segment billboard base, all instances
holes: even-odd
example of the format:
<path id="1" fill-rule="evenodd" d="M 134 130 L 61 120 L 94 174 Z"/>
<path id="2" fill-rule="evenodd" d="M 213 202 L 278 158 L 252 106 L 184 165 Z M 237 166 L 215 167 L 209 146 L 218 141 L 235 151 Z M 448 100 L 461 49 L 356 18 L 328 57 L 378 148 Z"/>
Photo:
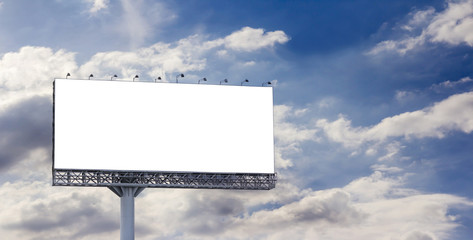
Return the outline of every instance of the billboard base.
<path id="1" fill-rule="evenodd" d="M 110 190 L 120 197 L 120 208 L 121 212 L 120 225 L 120 240 L 134 240 L 134 198 L 138 196 L 145 188 L 133 187 L 109 187 Z"/>

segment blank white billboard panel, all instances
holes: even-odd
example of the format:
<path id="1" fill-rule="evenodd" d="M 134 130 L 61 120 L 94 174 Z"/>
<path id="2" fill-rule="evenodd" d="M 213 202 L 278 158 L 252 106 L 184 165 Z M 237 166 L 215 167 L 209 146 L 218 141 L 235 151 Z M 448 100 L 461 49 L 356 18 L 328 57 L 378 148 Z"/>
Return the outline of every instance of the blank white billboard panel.
<path id="1" fill-rule="evenodd" d="M 258 87 L 217 85 L 163 83 L 55 79 L 54 114 L 54 169 L 150 171 L 233 173 L 274 173 L 273 110 L 272 87 Z"/>

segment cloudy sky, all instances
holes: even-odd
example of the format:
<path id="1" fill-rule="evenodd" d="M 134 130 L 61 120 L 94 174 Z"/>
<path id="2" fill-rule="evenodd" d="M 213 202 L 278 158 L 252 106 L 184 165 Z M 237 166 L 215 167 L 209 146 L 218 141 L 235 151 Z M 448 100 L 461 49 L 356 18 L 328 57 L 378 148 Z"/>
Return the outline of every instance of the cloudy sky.
<path id="1" fill-rule="evenodd" d="M 179 0 L 175 1 L 119 0 L 48 1 L 0 0 L 0 199 L 0 235 L 4 239 L 97 239 L 119 239 L 119 199 L 106 188 L 51 187 L 52 80 L 70 73 L 74 78 L 85 79 L 90 75 L 106 79 L 115 74 L 127 81 L 138 73 L 140 81 L 152 81 L 159 76 L 170 82 L 179 72 L 186 75 L 182 82 L 193 83 L 205 76 L 209 84 L 217 84 L 225 78 L 235 85 L 248 78 L 255 87 L 265 81 L 273 81 L 274 102 L 277 187 L 269 191 L 247 191 L 147 189 L 136 200 L 136 239 L 375 239 L 416 240 L 471 239 L 473 220 L 473 81 L 473 0 L 435 0 L 371 1 L 367 0 L 261 1 Z"/>

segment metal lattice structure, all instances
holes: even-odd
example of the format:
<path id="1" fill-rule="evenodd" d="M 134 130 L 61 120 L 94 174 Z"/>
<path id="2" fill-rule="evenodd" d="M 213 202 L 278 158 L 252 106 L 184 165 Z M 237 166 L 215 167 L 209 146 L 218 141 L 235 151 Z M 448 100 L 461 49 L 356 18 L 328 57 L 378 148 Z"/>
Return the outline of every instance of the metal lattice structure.
<path id="1" fill-rule="evenodd" d="M 85 170 L 69 170 L 53 169 L 53 186 L 77 186 L 112 187 L 171 188 L 229 189 L 252 190 L 269 190 L 274 188 L 276 183 L 277 178 L 276 174 L 251 174 L 229 173 L 196 173 L 156 172 L 141 172 L 119 171 Z"/>

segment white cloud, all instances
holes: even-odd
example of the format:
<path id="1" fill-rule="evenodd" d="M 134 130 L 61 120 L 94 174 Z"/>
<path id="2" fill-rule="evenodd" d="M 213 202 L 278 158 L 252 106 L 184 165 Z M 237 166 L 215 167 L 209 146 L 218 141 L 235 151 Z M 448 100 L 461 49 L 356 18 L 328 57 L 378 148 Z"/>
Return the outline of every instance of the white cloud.
<path id="1" fill-rule="evenodd" d="M 308 112 L 308 108 L 296 109 L 294 107 L 286 105 L 274 105 L 274 122 L 275 152 L 276 167 L 279 169 L 284 169 L 293 166 L 293 160 L 288 157 L 287 156 L 293 153 L 297 153 L 301 151 L 299 144 L 306 141 L 317 141 L 316 134 L 318 130 L 314 128 L 310 128 L 301 124 L 292 123 L 289 119 L 298 119 Z"/>
<path id="2" fill-rule="evenodd" d="M 447 133 L 451 131 L 461 131 L 470 134 L 473 130 L 473 92 L 454 95 L 425 109 L 413 112 L 408 112 L 392 117 L 384 119 L 377 125 L 367 131 L 369 138 L 381 140 L 391 136 L 418 137 L 418 138 L 429 137 L 442 137 Z"/>
<path id="3" fill-rule="evenodd" d="M 153 193 L 154 197 L 146 200 L 147 204 L 167 203 L 176 205 L 167 209 L 173 209 L 174 214 L 164 231 L 167 236 L 173 236 L 177 239 L 188 239 L 197 237 L 201 239 L 329 239 L 360 239 L 402 239 L 401 236 L 408 239 L 417 236 L 430 236 L 434 239 L 446 239 L 447 235 L 460 225 L 454 216 L 448 214 L 450 208 L 471 208 L 473 204 L 466 199 L 446 194 L 422 194 L 411 189 L 402 188 L 402 178 L 388 178 L 377 172 L 370 176 L 358 179 L 343 188 L 337 188 L 320 191 L 305 190 L 293 195 L 298 197 L 275 208 L 263 208 L 248 213 L 245 209 L 256 207 L 265 201 L 254 201 L 262 196 L 270 196 L 277 192 L 283 192 L 289 189 L 276 189 L 267 193 L 247 194 L 241 194 L 230 192 L 231 196 L 223 196 L 218 190 L 214 193 L 196 192 L 182 195 L 178 198 L 172 193 L 160 202 L 163 194 Z M 170 231 L 175 226 L 185 227 L 186 231 L 177 233 Z M 196 215 L 200 216 L 199 221 L 192 220 Z M 169 199 L 182 199 L 171 203 Z M 160 214 L 171 214 L 169 210 Z M 278 198 L 274 198 L 275 204 L 279 202 Z M 151 199 L 160 199 L 152 203 Z M 244 203 L 250 200 L 250 204 Z"/>
<path id="4" fill-rule="evenodd" d="M 315 140 L 315 133 L 319 130 L 315 129 L 312 129 L 286 121 L 288 117 L 297 117 L 302 116 L 300 115 L 307 111 L 303 109 L 294 109 L 293 107 L 286 105 L 275 105 L 274 108 L 274 118 L 275 130 L 274 135 L 277 140 L 283 142 L 300 142 L 310 140 Z"/>
<path id="5" fill-rule="evenodd" d="M 257 63 L 254 61 L 246 61 L 248 62 L 244 62 L 243 65 L 246 67 L 253 66 Z"/>
<path id="6" fill-rule="evenodd" d="M 375 55 L 381 53 L 379 52 L 388 51 L 395 51 L 402 55 L 420 45 L 424 43 L 425 39 L 424 34 L 419 36 L 405 39 L 396 41 L 392 40 L 387 40 L 377 44 L 369 53 L 370 54 Z"/>
<path id="7" fill-rule="evenodd" d="M 52 109 L 50 97 L 33 97 L 13 104 L 7 108 L 0 112 L 0 171 L 22 164 L 24 159 L 30 159 L 35 157 L 44 160 L 50 157 L 48 154 L 44 155 L 42 150 L 51 147 L 51 123 Z M 33 162 L 29 161 L 29 166 L 34 166 Z"/>
<path id="8" fill-rule="evenodd" d="M 106 9 L 107 9 L 109 4 L 109 0 L 85 0 L 87 3 L 91 5 L 90 10 L 89 8 L 89 13 L 94 14 L 95 14 L 101 10 Z"/>
<path id="9" fill-rule="evenodd" d="M 449 206 L 468 207 L 472 207 L 472 202 L 466 199 L 446 194 L 422 194 L 412 189 L 407 189 L 403 188 L 403 184 L 405 177 L 390 178 L 386 177 L 380 172 L 375 172 L 370 176 L 361 178 L 353 181 L 342 189 L 351 195 L 355 207 L 367 214 L 365 220 L 356 233 L 353 239 L 360 239 L 359 235 L 366 237 L 363 239 L 405 239 L 398 236 L 411 236 L 413 232 L 417 232 L 434 237 L 434 239 L 445 239 L 448 234 L 448 229 L 452 230 L 459 225 L 455 221 L 455 217 L 448 214 Z"/>
<path id="10" fill-rule="evenodd" d="M 317 126 L 324 130 L 325 134 L 333 141 L 342 143 L 347 147 L 356 147 L 366 142 L 372 142 L 383 141 L 390 137 L 418 138 L 431 137 L 441 138 L 451 131 L 461 131 L 470 134 L 473 130 L 473 92 L 464 93 L 453 95 L 446 99 L 436 103 L 432 106 L 418 111 L 404 113 L 391 117 L 386 118 L 376 125 L 369 127 L 351 127 L 351 121 L 342 116 L 338 119 L 332 122 L 325 119 L 317 120 Z"/>
<path id="11" fill-rule="evenodd" d="M 463 198 L 445 194 L 423 194 L 411 189 L 403 188 L 404 177 L 388 178 L 378 171 L 369 176 L 357 179 L 344 187 L 317 191 L 309 189 L 300 189 L 282 180 L 278 184 L 277 188 L 269 191 L 188 190 L 166 189 L 146 189 L 136 200 L 135 206 L 136 232 L 137 238 L 149 240 L 158 238 L 189 239 L 313 239 L 363 239 L 410 239 L 414 237 L 429 236 L 434 239 L 444 239 L 460 225 L 455 215 L 449 215 L 450 209 L 463 209 L 473 207 L 473 202 Z M 102 240 L 119 237 L 119 199 L 106 188 L 86 188 L 52 187 L 46 178 L 39 181 L 21 180 L 3 183 L 0 187 L 0 196 L 4 200 L 0 206 L 0 233 L 4 238 L 29 240 L 36 239 L 92 239 Z M 33 173 L 33 168 L 22 173 L 27 175 Z"/>
<path id="12" fill-rule="evenodd" d="M 402 177 L 396 179 L 392 178 L 386 178 L 381 171 L 375 171 L 371 176 L 363 177 L 353 181 L 343 188 L 347 191 L 350 192 L 353 199 L 360 203 L 373 201 L 374 200 L 385 199 L 393 197 L 397 197 L 401 196 L 404 197 L 404 192 L 406 191 L 399 187 L 401 187 L 404 181 Z M 393 192 L 395 188 L 397 192 Z"/>
<path id="13" fill-rule="evenodd" d="M 74 58 L 75 54 L 61 50 L 54 52 L 51 48 L 26 46 L 21 48 L 18 52 L 11 52 L 4 54 L 0 61 L 0 88 L 0 111 L 14 103 L 33 96 L 42 95 L 50 95 L 52 92 L 52 82 L 54 77 L 65 77 L 66 73 L 75 71 L 77 68 Z"/>
<path id="14" fill-rule="evenodd" d="M 404 148 L 399 141 L 393 141 L 391 142 L 385 146 L 385 155 L 378 158 L 379 161 L 383 161 L 395 159 L 393 158 L 400 152 L 402 148 Z"/>
<path id="15" fill-rule="evenodd" d="M 465 43 L 470 46 L 473 46 L 473 0 L 466 0 L 462 1 L 448 1 L 448 5 L 447 9 L 435 16 L 427 28 L 426 33 L 432 37 L 431 41 L 436 42 L 445 42 L 454 45 Z"/>
<path id="16" fill-rule="evenodd" d="M 429 7 L 425 10 L 420 10 L 416 12 L 413 12 L 409 14 L 411 17 L 406 25 L 400 27 L 409 31 L 412 31 L 420 27 L 422 27 L 429 23 L 434 15 L 435 14 L 435 10 L 433 7 Z"/>
<path id="17" fill-rule="evenodd" d="M 240 30 L 233 33 L 223 39 L 223 42 L 226 48 L 239 51 L 252 51 L 263 48 L 272 47 L 277 43 L 281 44 L 285 43 L 289 41 L 289 37 L 282 31 L 265 32 L 264 30 L 260 28 L 256 29 L 248 27 L 245 27 Z"/>
<path id="18" fill-rule="evenodd" d="M 260 239 L 286 239 L 290 238 L 297 239 L 317 239 L 326 235 L 336 234 L 337 228 L 341 227 L 345 228 L 362 223 L 366 215 L 353 205 L 350 199 L 350 195 L 346 192 L 340 189 L 332 189 L 328 190 L 311 192 L 299 200 L 273 210 L 262 210 L 254 213 L 249 216 L 236 221 L 236 229 L 231 229 L 224 235 L 228 238 L 233 235 L 238 237 L 235 239 L 247 239 L 251 238 Z"/>
<path id="19" fill-rule="evenodd" d="M 436 239 L 449 239 L 449 233 L 460 225 L 455 221 L 455 217 L 447 213 L 451 206 L 458 206 L 461 208 L 464 206 L 471 206 L 471 202 L 462 198 L 449 195 L 439 194 L 412 194 L 414 195 L 396 198 L 390 198 L 373 200 L 368 203 L 362 203 L 355 205 L 363 211 L 367 211 L 369 218 L 364 222 L 364 226 L 359 233 L 353 233 L 359 235 L 363 234 L 368 239 L 404 239 L 400 236 L 411 237 L 413 232 L 418 232 Z M 353 239 L 362 239 L 356 237 Z"/>
<path id="20" fill-rule="evenodd" d="M 388 40 L 378 43 L 368 54 L 375 55 L 385 51 L 394 51 L 402 55 L 422 45 L 426 42 L 441 43 L 446 43 L 452 45 L 466 44 L 473 47 L 473 0 L 462 0 L 460 1 L 447 1 L 447 8 L 441 12 L 435 13 L 434 8 L 430 8 L 409 14 L 410 19 L 408 24 L 401 27 L 403 29 L 414 33 L 414 29 L 421 28 L 421 33 L 416 36 L 410 36 L 397 40 Z"/>
<path id="21" fill-rule="evenodd" d="M 250 52 L 266 48 L 271 48 L 278 44 L 283 44 L 289 41 L 291 39 L 284 32 L 280 30 L 272 31 L 266 31 L 261 28 L 252 28 L 247 26 L 239 30 L 234 32 L 227 36 L 222 38 L 218 38 L 210 41 L 207 41 L 204 46 L 209 49 L 224 46 L 226 50 L 221 50 L 216 53 L 222 57 L 227 55 L 229 50 L 240 52 Z"/>
<path id="22" fill-rule="evenodd" d="M 82 239 L 90 238 L 99 239 L 110 239 L 110 235 L 118 237 L 117 231 L 119 227 L 118 210 L 116 206 L 119 202 L 108 189 L 100 188 L 77 189 L 53 187 L 46 181 L 38 182 L 18 181 L 12 183 L 8 182 L 0 185 L 0 197 L 4 198 L 3 202 L 0 206 L 0 217 L 1 227 L 0 231 L 2 238 L 9 239 Z"/>
<path id="23" fill-rule="evenodd" d="M 48 48 L 42 47 L 32 47 L 28 46 L 20 49 L 20 52 L 12 52 L 4 54 L 0 62 L 0 66 L 3 70 L 0 74 L 0 85 L 10 91 L 16 91 L 26 89 L 35 89 L 43 86 L 45 82 L 52 80 L 50 79 L 43 79 L 47 76 L 50 78 L 58 73 L 62 76 L 67 68 L 74 70 L 75 66 L 73 53 L 66 53 L 63 49 L 55 52 Z M 61 67 L 60 70 L 56 70 L 59 66 L 63 66 L 65 65 L 68 67 Z"/>
<path id="24" fill-rule="evenodd" d="M 173 43 L 157 43 L 148 47 L 140 48 L 134 51 L 122 51 L 100 52 L 91 57 L 90 60 L 78 67 L 75 58 L 75 54 L 62 49 L 55 51 L 51 48 L 28 46 L 23 47 L 17 52 L 7 52 L 0 59 L 0 106 L 0 110 L 5 108 L 23 99 L 39 95 L 50 96 L 52 88 L 52 81 L 54 77 L 60 78 L 65 77 L 66 73 L 71 73 L 72 78 L 87 78 L 91 73 L 97 78 L 108 78 L 114 74 L 118 74 L 120 78 L 130 79 L 137 74 L 143 79 L 149 78 L 152 80 L 160 76 L 166 81 L 172 81 L 174 74 L 184 72 L 201 71 L 207 69 L 207 57 L 214 57 L 218 51 L 234 51 L 229 49 L 223 50 L 224 44 L 213 44 L 214 40 L 209 40 L 202 36 L 193 35 Z M 257 62 L 237 59 L 236 63 L 241 62 L 247 62 L 247 65 L 254 66 L 259 64 Z M 259 47 L 267 47 L 266 44 Z M 227 64 L 234 64 L 233 61 Z M 125 1 L 125 5 L 130 3 Z"/>
<path id="25" fill-rule="evenodd" d="M 433 84 L 431 87 L 432 90 L 436 91 L 440 91 L 444 89 L 455 88 L 460 86 L 464 86 L 464 84 L 468 83 L 473 82 L 473 78 L 472 80 L 470 77 L 465 77 L 457 81 L 451 81 L 449 80 L 442 82 L 438 84 Z"/>
<path id="26" fill-rule="evenodd" d="M 153 78 L 160 76 L 166 81 L 166 75 L 161 74 L 169 73 L 195 71 L 203 70 L 206 66 L 206 59 L 202 56 L 205 52 L 201 47 L 202 41 L 197 35 L 181 40 L 174 45 L 161 43 L 158 43 L 146 48 L 141 48 L 132 52 L 124 52 L 118 51 L 97 53 L 86 63 L 81 66 L 79 71 L 81 76 L 87 76 L 91 73 L 94 73 L 94 76 L 110 76 L 118 73 L 120 78 L 131 78 L 135 75 L 147 74 Z"/>
<path id="27" fill-rule="evenodd" d="M 160 76 L 166 81 L 172 81 L 172 77 L 175 73 L 204 70 L 207 66 L 207 57 L 215 55 L 227 55 L 229 51 L 233 51 L 232 49 L 222 50 L 225 45 L 222 38 L 214 40 L 208 40 L 203 36 L 197 35 L 193 35 L 171 44 L 161 43 L 157 43 L 147 47 L 137 49 L 131 52 L 125 51 L 118 51 L 97 53 L 86 63 L 81 66 L 78 74 L 82 76 L 87 76 L 92 73 L 96 76 L 107 77 L 117 73 L 120 77 L 129 78 L 137 74 L 147 74 L 153 78 Z M 252 51 L 261 48 L 265 48 L 275 43 L 273 42 L 263 45 L 253 46 Z M 254 61 L 246 61 L 241 64 L 243 66 L 256 66 L 258 63 Z M 242 61 L 236 60 L 232 63 L 238 63 Z M 253 29 L 247 27 L 243 29 Z M 166 75 L 171 73 L 171 77 Z M 236 33 L 232 33 L 231 36 Z M 264 34 L 263 38 L 266 38 Z"/>
<path id="28" fill-rule="evenodd" d="M 351 125 L 351 121 L 347 119 L 341 114 L 338 119 L 330 123 L 327 119 L 321 119 L 317 121 L 317 126 L 323 130 L 330 140 L 337 142 L 343 143 L 347 147 L 353 148 L 358 146 L 362 144 L 365 140 L 364 135 L 367 129 L 359 127 L 353 128 Z"/>

